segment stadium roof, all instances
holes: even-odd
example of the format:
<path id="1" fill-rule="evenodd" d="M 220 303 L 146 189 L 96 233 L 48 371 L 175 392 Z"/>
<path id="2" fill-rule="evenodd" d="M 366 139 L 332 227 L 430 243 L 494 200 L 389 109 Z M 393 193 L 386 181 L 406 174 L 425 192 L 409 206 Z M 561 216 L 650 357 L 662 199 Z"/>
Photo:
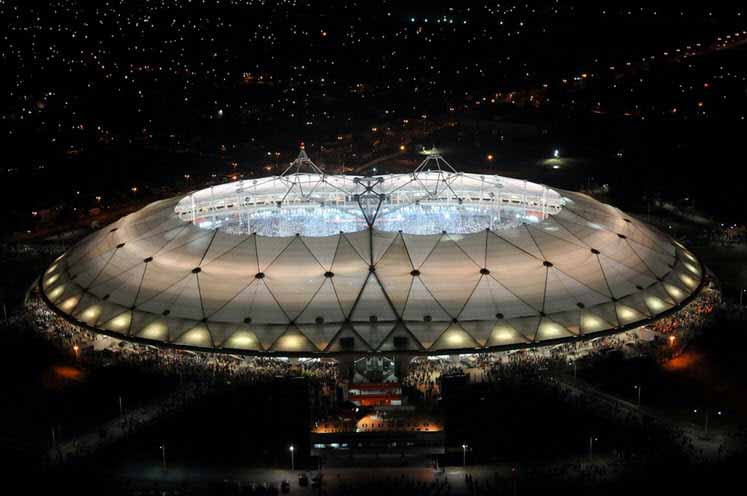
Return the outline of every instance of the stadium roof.
<path id="1" fill-rule="evenodd" d="M 701 286 L 702 266 L 689 251 L 660 232 L 617 209 L 581 194 L 501 177 L 458 173 L 435 164 L 436 170 L 420 167 L 411 174 L 372 177 L 328 176 L 316 168 L 291 168 L 284 176 L 232 183 L 153 203 L 90 235 L 51 265 L 40 280 L 43 293 L 53 307 L 71 319 L 101 331 L 131 339 L 221 351 L 308 354 L 328 352 L 419 351 L 432 353 L 531 346 L 620 330 L 655 317 L 679 305 Z M 302 206 L 301 227 L 316 221 L 322 228 L 340 220 L 323 212 L 332 203 L 344 214 L 355 212 L 362 214 L 351 225 L 362 228 L 323 236 L 257 234 L 244 221 L 256 213 L 260 228 L 270 217 L 276 230 L 292 207 Z M 400 230 L 380 229 L 425 216 L 432 222 L 457 229 L 451 213 L 467 208 L 470 232 L 440 231 L 417 235 L 423 224 Z M 402 217 L 402 207 L 412 208 L 416 217 Z M 484 228 L 502 215 L 511 220 Z"/>

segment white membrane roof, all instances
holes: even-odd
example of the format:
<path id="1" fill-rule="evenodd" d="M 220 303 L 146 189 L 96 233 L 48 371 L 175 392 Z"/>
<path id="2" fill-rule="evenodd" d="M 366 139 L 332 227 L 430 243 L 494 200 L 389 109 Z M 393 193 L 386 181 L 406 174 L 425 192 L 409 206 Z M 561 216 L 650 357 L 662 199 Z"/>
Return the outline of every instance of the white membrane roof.
<path id="1" fill-rule="evenodd" d="M 479 176 L 438 169 L 410 174 L 364 178 L 296 172 L 286 176 L 256 180 L 250 192 L 245 180 L 154 203 L 89 236 L 51 265 L 41 279 L 41 289 L 51 305 L 71 319 L 110 334 L 202 349 L 291 354 L 335 352 L 412 351 L 437 352 L 538 345 L 619 330 L 662 314 L 680 304 L 700 286 L 702 266 L 690 252 L 660 232 L 613 207 L 581 194 L 495 176 Z M 200 227 L 197 209 L 235 202 L 237 212 L 247 212 L 268 197 L 271 204 L 280 193 L 288 193 L 277 208 L 285 208 L 298 187 L 297 204 L 313 210 L 343 189 L 341 205 L 357 205 L 364 214 L 363 229 L 320 236 L 293 235 L 269 236 L 248 232 Z M 472 203 L 490 207 L 516 195 L 513 207 L 542 214 L 501 228 L 456 233 L 447 231 L 425 234 L 379 230 L 377 224 L 394 201 L 391 193 L 408 189 L 400 203 L 432 203 L 446 209 Z M 312 186 L 300 193 L 300 181 Z"/>

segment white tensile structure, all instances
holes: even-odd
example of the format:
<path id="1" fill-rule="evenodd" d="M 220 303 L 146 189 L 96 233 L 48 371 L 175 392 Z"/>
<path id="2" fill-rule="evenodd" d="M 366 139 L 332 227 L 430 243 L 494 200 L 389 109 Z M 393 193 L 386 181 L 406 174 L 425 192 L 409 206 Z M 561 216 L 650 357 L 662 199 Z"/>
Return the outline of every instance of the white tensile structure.
<path id="1" fill-rule="evenodd" d="M 94 233 L 56 260 L 40 279 L 41 292 L 51 306 L 71 320 L 101 332 L 134 340 L 237 353 L 273 352 L 279 355 L 395 351 L 442 353 L 534 346 L 617 332 L 640 325 L 682 304 L 700 288 L 704 268 L 689 251 L 663 234 L 615 208 L 583 195 L 508 178 L 459 173 L 435 153 L 412 173 L 369 177 L 326 175 L 302 152 L 282 176 L 233 182 L 154 203 Z"/>

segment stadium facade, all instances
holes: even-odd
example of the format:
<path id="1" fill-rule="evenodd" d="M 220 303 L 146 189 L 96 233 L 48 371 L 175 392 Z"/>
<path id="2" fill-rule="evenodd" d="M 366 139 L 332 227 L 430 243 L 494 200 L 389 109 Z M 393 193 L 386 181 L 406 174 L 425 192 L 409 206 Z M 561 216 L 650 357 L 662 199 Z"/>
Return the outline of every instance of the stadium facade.
<path id="1" fill-rule="evenodd" d="M 703 267 L 692 253 L 666 235 L 615 208 L 581 194 L 505 177 L 456 172 L 439 154 L 429 155 L 413 173 L 376 176 L 326 175 L 302 152 L 283 175 L 228 183 L 151 204 L 94 233 L 53 262 L 40 279 L 42 296 L 54 310 L 81 326 L 122 339 L 194 349 L 244 354 L 267 353 L 282 356 L 346 353 L 397 352 L 438 354 L 532 347 L 616 333 L 650 322 L 684 305 L 702 287 Z"/>

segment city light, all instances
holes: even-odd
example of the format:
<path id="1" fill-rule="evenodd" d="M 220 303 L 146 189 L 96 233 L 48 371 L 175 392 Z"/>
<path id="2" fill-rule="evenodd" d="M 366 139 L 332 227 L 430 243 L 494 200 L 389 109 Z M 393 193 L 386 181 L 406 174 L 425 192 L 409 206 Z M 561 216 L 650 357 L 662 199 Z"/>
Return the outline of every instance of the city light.
<path id="1" fill-rule="evenodd" d="M 131 494 L 215 492 L 265 494 L 525 494 L 543 490 L 620 493 L 642 487 L 706 493 L 741 482 L 741 403 L 747 392 L 739 331 L 746 316 L 747 214 L 741 170 L 747 103 L 747 11 L 742 4 L 602 5 L 555 1 L 408 5 L 404 2 L 197 1 L 50 2 L 0 2 L 5 27 L 0 52 L 6 87 L 2 113 L 5 159 L 0 174 L 7 191 L 2 248 L 5 265 L 0 316 L 9 341 L 4 389 L 12 402 L 3 441 L 22 456 L 10 456 L 9 473 L 18 473 L 26 493 Z"/>

